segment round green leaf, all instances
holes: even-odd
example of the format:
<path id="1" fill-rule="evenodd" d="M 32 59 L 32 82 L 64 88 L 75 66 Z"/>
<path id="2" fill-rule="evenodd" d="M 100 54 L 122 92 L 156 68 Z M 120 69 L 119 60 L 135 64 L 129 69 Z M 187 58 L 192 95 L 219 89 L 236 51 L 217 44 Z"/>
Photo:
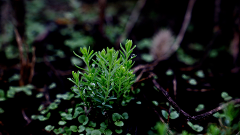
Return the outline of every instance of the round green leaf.
<path id="1" fill-rule="evenodd" d="M 48 119 L 47 118 L 41 115 L 39 115 L 38 118 L 40 121 L 44 121 Z"/>
<path id="2" fill-rule="evenodd" d="M 124 119 L 128 119 L 129 117 L 127 112 L 124 112 L 122 115 Z"/>
<path id="3" fill-rule="evenodd" d="M 59 121 L 58 124 L 61 125 L 65 125 L 66 123 L 66 121 Z"/>
<path id="4" fill-rule="evenodd" d="M 0 109 L 0 114 L 3 113 L 4 113 L 4 111 L 1 107 Z"/>
<path id="5" fill-rule="evenodd" d="M 184 74 L 182 74 L 182 78 L 186 80 L 189 79 L 190 79 L 190 77 Z"/>
<path id="6" fill-rule="evenodd" d="M 103 122 L 99 125 L 102 127 L 106 128 L 108 126 L 104 123 L 106 122 Z"/>
<path id="7" fill-rule="evenodd" d="M 89 120 L 87 116 L 85 115 L 81 115 L 78 117 L 78 121 L 84 125 L 86 125 L 87 124 Z"/>
<path id="8" fill-rule="evenodd" d="M 50 131 L 54 129 L 54 126 L 50 125 L 47 125 L 45 128 L 46 131 Z"/>
<path id="9" fill-rule="evenodd" d="M 91 133 L 91 135 L 101 135 L 101 132 L 98 130 L 93 130 Z"/>
<path id="10" fill-rule="evenodd" d="M 152 103 L 156 106 L 158 106 L 158 102 L 156 101 L 152 101 Z"/>
<path id="11" fill-rule="evenodd" d="M 169 68 L 166 72 L 166 75 L 169 76 L 173 75 L 173 71 L 170 69 Z"/>
<path id="12" fill-rule="evenodd" d="M 161 111 L 163 116 L 164 116 L 165 119 L 168 119 L 168 112 L 164 110 Z"/>
<path id="13" fill-rule="evenodd" d="M 112 131 L 109 129 L 108 128 L 105 132 L 105 135 L 112 135 Z"/>
<path id="14" fill-rule="evenodd" d="M 203 127 L 198 125 L 194 125 L 193 128 L 195 131 L 200 132 L 203 130 Z"/>
<path id="15" fill-rule="evenodd" d="M 123 126 L 125 124 L 121 121 L 116 121 L 114 124 L 117 126 Z"/>
<path id="16" fill-rule="evenodd" d="M 141 104 L 141 101 L 137 101 L 136 104 Z"/>
<path id="17" fill-rule="evenodd" d="M 85 129 L 86 128 L 82 125 L 81 125 L 77 128 L 79 128 L 78 132 L 80 133 L 84 131 Z"/>
<path id="18" fill-rule="evenodd" d="M 113 121 L 116 121 L 122 118 L 122 116 L 121 115 L 117 113 L 113 113 L 112 116 Z"/>
<path id="19" fill-rule="evenodd" d="M 54 103 L 52 103 L 48 106 L 50 107 L 48 108 L 53 110 L 57 108 L 59 106 L 57 104 L 53 102 Z"/>
<path id="20" fill-rule="evenodd" d="M 77 132 L 77 126 L 73 125 L 71 127 L 70 125 L 70 130 L 74 132 Z"/>
<path id="21" fill-rule="evenodd" d="M 48 111 L 48 109 L 44 110 L 43 110 L 39 113 L 43 114 L 46 114 Z"/>
<path id="22" fill-rule="evenodd" d="M 175 119 L 179 117 L 179 113 L 178 115 L 177 111 L 174 111 L 170 113 L 170 117 L 171 119 Z"/>
<path id="23" fill-rule="evenodd" d="M 228 93 L 226 92 L 222 92 L 221 95 L 222 98 L 224 98 L 228 97 Z"/>
<path id="24" fill-rule="evenodd" d="M 119 134 L 121 134 L 122 133 L 122 129 L 118 129 L 120 130 L 116 129 L 115 132 Z"/>
<path id="25" fill-rule="evenodd" d="M 57 128 L 59 129 L 55 129 L 53 130 L 55 134 L 59 134 L 63 132 L 63 129 L 61 128 Z"/>
<path id="26" fill-rule="evenodd" d="M 96 123 L 95 123 L 91 121 L 87 124 L 92 127 L 96 127 Z"/>
<path id="27" fill-rule="evenodd" d="M 200 78 L 204 78 L 205 76 L 202 70 L 200 70 L 196 72 L 196 75 Z"/>
<path id="28" fill-rule="evenodd" d="M 192 77 L 189 81 L 190 84 L 192 85 L 196 85 L 197 83 L 198 82 L 194 79 Z"/>
<path id="29" fill-rule="evenodd" d="M 72 120 L 73 119 L 72 114 L 68 114 L 64 117 L 68 120 Z"/>
<path id="30" fill-rule="evenodd" d="M 38 116 L 37 115 L 33 115 L 30 117 L 34 120 L 38 119 Z M 1 107 L 0 109 L 0 114 L 1 112 Z"/>
<path id="31" fill-rule="evenodd" d="M 204 105 L 203 104 L 199 104 L 195 110 L 197 112 L 202 111 L 204 109 Z"/>

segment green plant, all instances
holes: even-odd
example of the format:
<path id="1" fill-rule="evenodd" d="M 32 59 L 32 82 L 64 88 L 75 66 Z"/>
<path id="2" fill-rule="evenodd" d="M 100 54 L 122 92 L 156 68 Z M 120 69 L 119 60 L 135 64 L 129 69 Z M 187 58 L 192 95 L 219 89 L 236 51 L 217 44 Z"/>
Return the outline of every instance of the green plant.
<path id="1" fill-rule="evenodd" d="M 130 93 L 130 88 L 134 81 L 134 73 L 130 70 L 133 64 L 132 59 L 136 56 L 131 54 L 135 46 L 132 47 L 132 41 L 128 39 L 125 45 L 125 48 L 120 44 L 122 51 L 114 51 L 116 50 L 112 49 L 107 48 L 107 50 L 103 49 L 101 52 L 95 53 L 89 49 L 85 48 L 81 48 L 80 50 L 83 55 L 84 56 L 80 56 L 75 53 L 76 56 L 83 60 L 87 67 L 86 69 L 76 66 L 80 69 L 84 70 L 86 73 L 72 71 L 73 77 L 68 79 L 76 85 L 71 88 L 83 102 L 85 107 L 89 108 L 92 107 L 98 107 L 102 109 L 103 114 L 105 109 L 113 108 L 111 104 L 114 104 L 111 101 L 116 99 L 118 104 L 129 98 L 128 94 Z M 96 60 L 91 59 L 96 55 Z M 79 75 L 83 75 L 80 80 Z M 121 53 L 119 58 L 119 52 Z"/>
<path id="2" fill-rule="evenodd" d="M 100 134 L 110 135 L 114 132 L 120 135 L 123 131 L 122 128 L 124 125 L 124 121 L 129 117 L 127 112 L 120 111 L 121 105 L 124 106 L 133 98 L 129 94 L 131 86 L 134 82 L 135 76 L 131 70 L 133 63 L 132 59 L 137 56 L 131 54 L 136 46 L 132 46 L 132 40 L 127 40 L 124 48 L 120 43 L 121 51 L 115 51 L 112 47 L 112 49 L 107 48 L 106 50 L 104 49 L 100 52 L 96 52 L 90 51 L 90 48 L 80 48 L 82 56 L 77 55 L 74 51 L 74 54 L 82 60 L 86 64 L 86 69 L 76 66 L 85 72 L 72 72 L 73 78 L 67 78 L 75 85 L 71 88 L 75 95 L 71 92 L 64 94 L 58 94 L 57 99 L 48 106 L 41 105 L 39 108 L 40 114 L 38 115 L 32 115 L 32 119 L 37 119 L 41 121 L 45 121 L 48 120 L 51 114 L 51 110 L 57 109 L 59 104 L 60 104 L 61 100 L 75 100 L 79 102 L 74 106 L 76 107 L 69 108 L 65 111 L 59 111 L 61 118 L 56 125 L 46 125 L 45 130 L 49 132 L 53 131 L 55 134 L 59 134 L 68 135 L 73 133 L 71 132 L 77 132 L 81 134 L 94 135 L 102 135 Z M 77 126 L 76 122 L 80 123 Z"/>

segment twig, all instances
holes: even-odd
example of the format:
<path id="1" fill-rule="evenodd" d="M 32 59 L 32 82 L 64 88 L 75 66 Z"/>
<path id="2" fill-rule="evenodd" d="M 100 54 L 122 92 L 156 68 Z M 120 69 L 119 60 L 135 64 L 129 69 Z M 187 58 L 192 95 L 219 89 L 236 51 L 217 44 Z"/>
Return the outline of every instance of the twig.
<path id="1" fill-rule="evenodd" d="M 172 99 L 169 95 L 168 92 L 159 85 L 153 77 L 153 80 L 152 81 L 157 88 L 159 90 L 160 90 L 167 99 L 174 109 L 175 109 L 182 114 L 189 120 L 195 120 L 202 119 L 215 113 L 223 109 L 228 105 L 231 103 L 236 104 L 236 103 L 240 103 L 240 99 L 236 99 L 228 102 L 219 106 L 212 110 L 202 114 L 195 116 L 191 116 L 180 108 Z"/>
<path id="2" fill-rule="evenodd" d="M 176 38 L 175 42 L 173 44 L 170 48 L 169 51 L 165 52 L 165 54 L 163 54 L 163 58 L 165 56 L 165 58 L 166 58 L 170 57 L 165 55 L 171 55 L 173 53 L 168 53 L 171 52 L 175 52 L 179 47 L 182 41 L 186 31 L 191 19 L 192 11 L 194 4 L 196 0 L 189 0 L 189 1 L 186 13 L 184 17 L 184 22 L 183 20 L 182 26 L 178 35 Z M 164 60 L 162 59 L 158 60 L 157 58 L 157 62 L 158 61 Z"/>
<path id="3" fill-rule="evenodd" d="M 98 0 L 99 8 L 99 29 L 100 33 L 104 34 L 103 33 L 103 28 L 105 17 L 105 12 L 106 4 L 106 0 Z"/>
<path id="4" fill-rule="evenodd" d="M 32 79 L 34 75 L 34 68 L 36 60 L 36 55 L 35 54 L 36 48 L 34 45 L 32 48 L 32 60 L 30 64 L 29 62 L 30 66 L 30 74 L 28 80 L 29 83 L 33 82 L 32 81 Z"/>
<path id="5" fill-rule="evenodd" d="M 170 47 L 169 51 L 173 51 L 173 52 L 177 50 L 179 47 L 182 41 L 187 28 L 190 22 L 192 13 L 192 10 L 196 0 L 189 0 L 188 6 L 187 9 L 182 26 L 178 35 L 175 41 L 171 47 Z M 149 70 L 154 68 L 162 59 L 158 60 L 159 59 L 155 60 L 152 64 L 142 65 L 140 65 L 134 68 L 134 72 L 136 72 L 141 69 L 144 69 L 149 68 L 151 69 L 145 71 L 149 71 Z M 162 56 L 166 55 L 171 54 L 167 52 Z"/>
<path id="6" fill-rule="evenodd" d="M 24 84 L 24 76 L 23 78 L 24 74 L 24 70 L 26 63 L 25 59 L 24 58 L 23 49 L 22 40 L 19 33 L 17 29 L 15 27 L 14 32 L 15 30 L 16 39 L 18 47 L 19 53 L 20 57 L 19 55 L 20 59 L 20 78 L 19 82 L 20 86 L 23 86 Z"/>
<path id="7" fill-rule="evenodd" d="M 177 91 L 177 85 L 176 76 L 174 76 L 173 83 L 173 88 L 175 99 L 176 101 Z"/>
<path id="8" fill-rule="evenodd" d="M 27 116 L 25 113 L 24 109 L 22 109 L 22 113 L 23 117 L 27 122 L 28 125 L 31 121 Z"/>
<path id="9" fill-rule="evenodd" d="M 146 0 L 139 0 L 133 10 L 129 18 L 129 20 L 126 25 L 125 29 L 122 35 L 119 40 L 121 42 L 127 37 L 132 30 L 139 17 L 140 13 L 140 12 L 144 6 L 146 2 Z"/>

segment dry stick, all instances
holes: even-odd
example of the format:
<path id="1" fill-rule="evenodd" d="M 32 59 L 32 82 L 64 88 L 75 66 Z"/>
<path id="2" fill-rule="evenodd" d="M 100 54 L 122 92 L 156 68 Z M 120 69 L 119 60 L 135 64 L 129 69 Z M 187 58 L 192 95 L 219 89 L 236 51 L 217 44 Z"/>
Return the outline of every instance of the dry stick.
<path id="1" fill-rule="evenodd" d="M 29 119 L 25 113 L 24 109 L 22 109 L 22 113 L 23 117 L 27 122 L 28 125 L 31 121 L 31 119 Z"/>
<path id="2" fill-rule="evenodd" d="M 15 30 L 16 39 L 19 51 L 20 59 L 20 78 L 19 82 L 20 86 L 23 86 L 24 84 L 24 80 L 22 79 L 24 79 L 23 75 L 24 71 L 24 67 L 26 64 L 26 62 L 24 58 L 23 49 L 22 40 L 19 33 L 17 29 L 15 27 L 14 32 Z"/>
<path id="3" fill-rule="evenodd" d="M 223 109 L 228 105 L 231 103 L 236 104 L 236 103 L 240 103 L 240 99 L 238 99 L 232 100 L 226 103 L 219 106 L 212 110 L 202 114 L 195 116 L 191 116 L 187 113 L 182 110 L 172 99 L 169 95 L 168 92 L 159 85 L 153 77 L 153 80 L 152 81 L 157 88 L 157 89 L 161 91 L 173 107 L 175 109 L 182 114 L 188 119 L 186 120 L 195 120 L 202 119 L 215 113 Z"/>
<path id="4" fill-rule="evenodd" d="M 99 30 L 103 35 L 103 28 L 105 17 L 105 12 L 106 4 L 106 0 L 98 0 L 99 8 Z"/>
<path id="5" fill-rule="evenodd" d="M 34 77 L 34 68 L 36 60 L 36 55 L 35 54 L 36 48 L 34 45 L 32 48 L 32 60 L 30 64 L 31 64 L 30 73 L 28 82 L 31 83 L 32 81 L 33 75 Z"/>
<path id="6" fill-rule="evenodd" d="M 122 35 L 123 36 L 121 36 L 119 41 L 122 42 L 129 34 L 132 30 L 138 19 L 140 14 L 140 12 L 144 6 L 146 2 L 146 0 L 139 0 L 133 10 L 129 18 L 129 20 L 126 25 L 125 29 Z"/>
<path id="7" fill-rule="evenodd" d="M 170 50 L 164 54 L 165 55 L 169 54 L 168 52 L 171 51 L 176 51 L 179 47 L 182 41 L 185 34 L 187 28 L 190 22 L 192 14 L 192 10 L 196 0 L 189 0 L 189 1 L 186 13 L 184 17 L 184 19 L 182 25 L 182 26 L 178 35 L 176 38 L 176 39 L 173 44 L 170 48 Z M 141 69 L 148 68 L 149 68 L 151 65 L 153 69 L 161 60 L 164 60 L 162 59 L 160 60 L 156 60 L 151 64 L 144 65 L 140 65 L 134 68 L 135 69 L 134 72 L 136 72 Z"/>
<path id="8" fill-rule="evenodd" d="M 168 52 L 175 52 L 179 47 L 182 41 L 186 31 L 191 19 L 192 11 L 194 4 L 196 0 L 189 0 L 189 1 L 186 13 L 184 17 L 184 22 L 183 20 L 182 26 L 178 35 L 176 39 L 173 44 L 167 52 L 164 52 L 166 53 L 162 55 L 166 57 L 164 58 L 168 58 L 170 56 L 167 56 L 173 54 Z M 159 61 L 164 60 L 162 59 L 158 60 L 156 61 Z"/>

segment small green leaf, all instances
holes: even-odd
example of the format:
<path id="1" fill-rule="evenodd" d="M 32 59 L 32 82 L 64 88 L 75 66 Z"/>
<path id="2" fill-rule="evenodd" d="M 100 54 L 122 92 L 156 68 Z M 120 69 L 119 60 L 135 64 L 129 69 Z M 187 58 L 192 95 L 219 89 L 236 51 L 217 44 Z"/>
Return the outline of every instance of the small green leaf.
<path id="1" fill-rule="evenodd" d="M 193 125 L 189 120 L 187 123 L 191 128 Z"/>
<path id="2" fill-rule="evenodd" d="M 136 104 L 141 104 L 141 101 L 137 101 Z"/>
<path id="3" fill-rule="evenodd" d="M 179 113 L 178 115 L 177 111 L 174 111 L 170 113 L 170 117 L 171 119 L 175 119 L 179 117 Z"/>
<path id="4" fill-rule="evenodd" d="M 87 124 L 92 127 L 96 127 L 96 123 L 95 123 L 91 121 Z"/>
<path id="5" fill-rule="evenodd" d="M 44 121 L 48 119 L 47 118 L 41 115 L 39 115 L 38 118 L 40 121 Z"/>
<path id="6" fill-rule="evenodd" d="M 68 114 L 64 117 L 68 120 L 72 120 L 73 119 L 72 114 Z"/>
<path id="7" fill-rule="evenodd" d="M 202 111 L 204 109 L 204 105 L 203 104 L 199 104 L 195 110 L 197 112 Z"/>
<path id="8" fill-rule="evenodd" d="M 77 126 L 73 125 L 71 127 L 70 125 L 70 130 L 74 132 L 77 132 Z"/>
<path id="9" fill-rule="evenodd" d="M 121 121 L 116 121 L 114 124 L 117 126 L 123 126 L 125 124 Z"/>
<path id="10" fill-rule="evenodd" d="M 59 121 L 58 124 L 61 125 L 65 125 L 66 123 L 66 121 Z"/>
<path id="11" fill-rule="evenodd" d="M 101 132 L 98 130 L 93 130 L 92 132 L 91 130 L 91 135 L 101 135 Z"/>
<path id="12" fill-rule="evenodd" d="M 196 85 L 197 83 L 198 82 L 194 79 L 192 77 L 189 81 L 190 84 L 192 85 Z"/>
<path id="13" fill-rule="evenodd" d="M 156 106 L 158 106 L 158 102 L 156 101 L 152 101 L 152 103 Z"/>
<path id="14" fill-rule="evenodd" d="M 47 125 L 45 128 L 46 131 L 50 131 L 54 129 L 54 126 L 50 125 Z"/>
<path id="15" fill-rule="evenodd" d="M 1 107 L 0 109 L 0 114 L 3 113 L 4 113 L 4 111 Z"/>
<path id="16" fill-rule="evenodd" d="M 112 135 L 112 131 L 109 129 L 108 128 L 105 132 L 105 135 Z"/>
<path id="17" fill-rule="evenodd" d="M 77 128 L 79 128 L 78 132 L 80 133 L 84 131 L 85 129 L 86 128 L 82 125 L 81 125 Z"/>
<path id="18" fill-rule="evenodd" d="M 38 117 L 37 115 L 33 115 L 32 114 L 31 119 L 35 120 L 39 118 Z M 0 109 L 1 110 L 1 107 Z M 0 111 L 0 112 L 1 112 L 2 111 Z"/>
<path id="19" fill-rule="evenodd" d="M 153 61 L 153 59 L 152 55 L 148 54 L 142 54 L 141 57 L 144 61 L 149 62 Z"/>
<path id="20" fill-rule="evenodd" d="M 221 95 L 222 98 L 225 98 L 229 96 L 227 92 L 222 92 Z"/>
<path id="21" fill-rule="evenodd" d="M 200 132 L 203 130 L 203 127 L 198 125 L 195 125 L 192 127 L 195 131 Z"/>
<path id="22" fill-rule="evenodd" d="M 222 92 L 221 95 L 222 99 L 223 97 L 225 101 L 228 101 L 232 99 L 232 97 L 227 94 L 229 93 L 225 92 Z"/>
<path id="23" fill-rule="evenodd" d="M 168 112 L 164 110 L 161 111 L 163 116 L 164 116 L 165 119 L 168 119 Z"/>
<path id="24" fill-rule="evenodd" d="M 51 114 L 49 111 L 46 116 L 48 120 L 50 118 Z"/>
<path id="25" fill-rule="evenodd" d="M 46 114 L 48 111 L 48 109 L 44 110 L 43 110 L 39 113 L 43 114 Z"/>
<path id="26" fill-rule="evenodd" d="M 196 75 L 200 78 L 204 78 L 205 76 L 202 70 L 198 70 L 196 73 Z"/>
<path id="27" fill-rule="evenodd" d="M 36 96 L 36 98 L 41 98 L 45 95 L 42 93 L 38 93 Z"/>
<path id="28" fill-rule="evenodd" d="M 112 116 L 112 120 L 115 121 L 116 121 L 122 118 L 122 116 L 121 115 L 117 113 L 113 113 Z"/>
<path id="29" fill-rule="evenodd" d="M 119 134 L 121 134 L 122 133 L 122 129 L 118 129 L 120 130 L 116 129 L 115 132 Z"/>
<path id="30" fill-rule="evenodd" d="M 122 115 L 124 119 L 128 119 L 129 117 L 127 112 L 124 112 Z"/>
<path id="31" fill-rule="evenodd" d="M 87 124 L 89 120 L 87 116 L 85 115 L 81 115 L 78 117 L 78 121 L 84 125 L 86 125 Z"/>
<path id="32" fill-rule="evenodd" d="M 55 134 L 59 134 L 63 132 L 63 129 L 61 128 L 57 128 L 59 129 L 55 129 L 53 130 Z"/>
<path id="33" fill-rule="evenodd" d="M 59 107 L 58 106 L 57 104 L 53 102 L 53 103 L 50 104 L 48 108 L 52 110 L 53 110 Z"/>
<path id="34" fill-rule="evenodd" d="M 172 69 L 168 69 L 166 72 L 166 75 L 169 76 L 173 75 L 173 73 Z"/>
<path id="35" fill-rule="evenodd" d="M 186 80 L 190 79 L 190 77 L 184 74 L 182 74 L 182 78 Z"/>
<path id="36" fill-rule="evenodd" d="M 106 122 L 102 122 L 100 125 L 100 127 L 106 129 L 107 127 L 108 126 L 104 123 Z"/>
<path id="37" fill-rule="evenodd" d="M 52 82 L 54 83 L 52 83 L 49 85 L 49 89 L 52 89 L 56 87 L 56 83 Z"/>
<path id="38" fill-rule="evenodd" d="M 44 106 L 45 105 L 41 104 L 38 109 L 38 111 L 39 111 L 43 110 Z"/>

